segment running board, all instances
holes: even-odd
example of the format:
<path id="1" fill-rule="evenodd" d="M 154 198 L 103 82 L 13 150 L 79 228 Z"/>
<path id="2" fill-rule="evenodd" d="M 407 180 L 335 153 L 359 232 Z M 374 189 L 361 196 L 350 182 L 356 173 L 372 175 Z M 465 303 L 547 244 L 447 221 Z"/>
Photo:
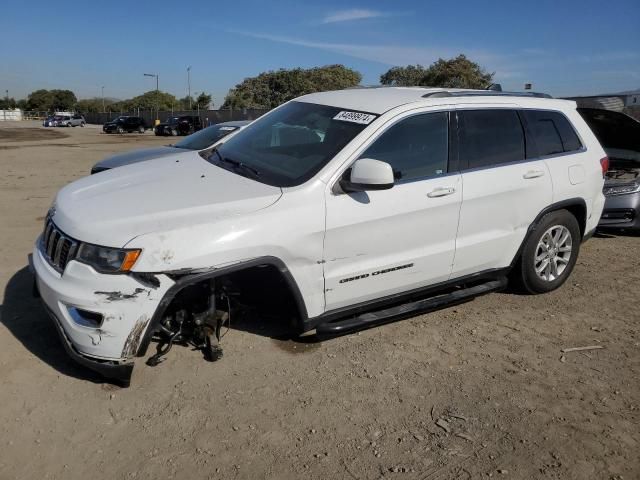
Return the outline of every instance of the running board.
<path id="1" fill-rule="evenodd" d="M 411 302 L 381 310 L 365 313 L 354 317 L 321 324 L 316 327 L 316 335 L 338 335 L 375 326 L 415 314 L 427 310 L 433 310 L 457 303 L 488 293 L 504 289 L 508 282 L 505 276 L 466 288 L 462 288 L 449 293 Z"/>

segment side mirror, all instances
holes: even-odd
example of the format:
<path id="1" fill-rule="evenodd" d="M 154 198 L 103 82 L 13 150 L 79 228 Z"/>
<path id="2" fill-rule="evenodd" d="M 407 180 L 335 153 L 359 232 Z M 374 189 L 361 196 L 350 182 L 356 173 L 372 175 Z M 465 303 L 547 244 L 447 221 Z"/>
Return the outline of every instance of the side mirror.
<path id="1" fill-rule="evenodd" d="M 373 159 L 365 158 L 357 160 L 347 172 L 346 178 L 343 178 L 340 183 L 342 190 L 346 192 L 360 192 L 370 190 L 384 190 L 392 188 L 394 184 L 394 175 L 391 165 L 385 162 Z"/>

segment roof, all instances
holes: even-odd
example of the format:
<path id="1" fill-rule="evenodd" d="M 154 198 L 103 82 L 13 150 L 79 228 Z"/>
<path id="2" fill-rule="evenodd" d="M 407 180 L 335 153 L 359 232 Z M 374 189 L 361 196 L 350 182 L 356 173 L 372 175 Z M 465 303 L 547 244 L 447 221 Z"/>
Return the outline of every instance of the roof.
<path id="1" fill-rule="evenodd" d="M 484 90 L 432 88 L 416 87 L 379 87 L 375 88 L 360 88 L 313 93 L 297 98 L 296 101 L 314 103 L 376 114 L 381 114 L 398 106 L 415 103 L 420 103 L 427 105 L 461 103 L 486 103 L 490 98 L 490 102 L 507 103 L 530 104 L 539 106 L 541 102 L 560 102 L 556 105 L 567 105 L 568 101 L 536 97 L 535 94 L 500 92 Z M 463 102 L 458 99 L 465 97 Z"/>

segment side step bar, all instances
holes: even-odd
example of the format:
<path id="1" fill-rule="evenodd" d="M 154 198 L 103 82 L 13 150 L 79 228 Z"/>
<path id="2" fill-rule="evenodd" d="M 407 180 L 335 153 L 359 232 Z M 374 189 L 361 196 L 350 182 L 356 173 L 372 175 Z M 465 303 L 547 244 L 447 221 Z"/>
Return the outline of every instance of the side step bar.
<path id="1" fill-rule="evenodd" d="M 460 288 L 452 292 L 431 297 L 372 312 L 365 313 L 354 317 L 321 324 L 316 327 L 316 334 L 330 336 L 341 335 L 356 330 L 360 330 L 407 317 L 426 310 L 433 310 L 457 303 L 488 293 L 504 289 L 508 282 L 505 276 L 466 288 Z"/>

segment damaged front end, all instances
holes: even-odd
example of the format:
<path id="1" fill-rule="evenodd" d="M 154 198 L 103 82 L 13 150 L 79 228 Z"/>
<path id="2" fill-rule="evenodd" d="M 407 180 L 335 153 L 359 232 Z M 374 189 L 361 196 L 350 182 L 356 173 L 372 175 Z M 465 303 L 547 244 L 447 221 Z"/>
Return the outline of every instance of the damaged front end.
<path id="1" fill-rule="evenodd" d="M 43 241 L 38 241 L 30 257 L 30 265 L 35 277 L 35 287 L 55 325 L 65 348 L 71 357 L 79 363 L 123 384 L 128 385 L 135 357 L 156 310 L 163 297 L 175 282 L 166 275 L 154 275 L 154 282 L 143 282 L 134 275 L 124 274 L 102 274 L 83 262 L 70 260 L 60 269 L 59 256 L 56 251 L 65 249 L 61 235 L 57 242 L 62 247 L 52 247 L 53 255 L 46 249 Z"/>
<path id="2" fill-rule="evenodd" d="M 146 361 L 148 365 L 155 366 L 161 363 L 174 344 L 190 345 L 202 351 L 205 359 L 209 361 L 215 361 L 222 357 L 222 349 L 220 345 L 222 326 L 230 321 L 231 301 L 227 288 L 217 286 L 216 278 L 186 287 L 175 297 L 166 310 L 157 312 L 161 317 L 159 323 L 147 333 L 149 339 L 155 335 L 158 341 L 155 354 Z M 148 342 L 140 351 L 139 355 L 144 355 Z"/>
<path id="3" fill-rule="evenodd" d="M 599 228 L 610 228 L 632 230 L 640 230 L 640 161 L 634 161 L 611 158 L 611 168 L 607 171 L 603 192 L 605 199 L 605 206 L 599 224 Z"/>
<path id="4" fill-rule="evenodd" d="M 191 345 L 203 351 L 205 359 L 215 361 L 223 355 L 219 343 L 223 325 L 228 322 L 231 305 L 230 292 L 224 281 L 213 278 L 183 287 L 175 275 L 151 274 L 103 275 L 84 263 L 70 260 L 62 273 L 51 264 L 41 242 L 37 242 L 36 247 L 29 259 L 31 269 L 35 276 L 35 290 L 42 300 L 55 325 L 67 353 L 77 362 L 124 386 L 129 386 L 135 357 L 144 355 L 152 338 L 158 341 L 156 353 L 146 362 L 151 366 L 159 364 L 174 344 Z"/>

